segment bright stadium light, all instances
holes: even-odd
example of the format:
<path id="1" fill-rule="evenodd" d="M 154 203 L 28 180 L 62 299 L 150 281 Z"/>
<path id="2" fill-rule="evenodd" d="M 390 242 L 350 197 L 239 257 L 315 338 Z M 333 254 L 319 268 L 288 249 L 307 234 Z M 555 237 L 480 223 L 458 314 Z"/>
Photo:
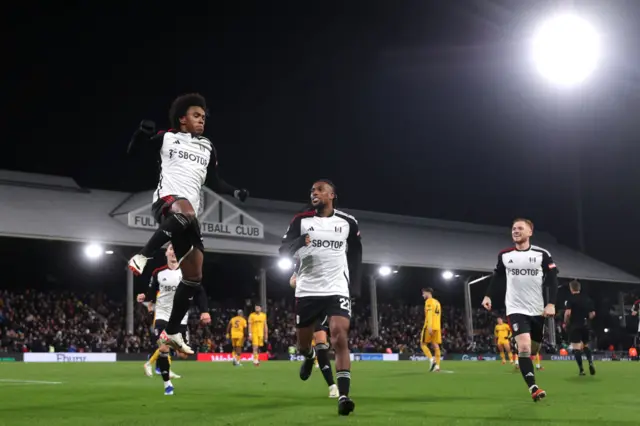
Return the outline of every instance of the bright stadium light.
<path id="1" fill-rule="evenodd" d="M 91 259 L 96 259 L 100 257 L 104 254 L 104 250 L 101 245 L 95 244 L 90 244 L 86 246 L 84 251 L 86 256 Z"/>
<path id="2" fill-rule="evenodd" d="M 378 270 L 378 274 L 381 276 L 385 277 L 390 275 L 393 271 L 392 270 L 389 266 L 381 266 Z"/>
<path id="3" fill-rule="evenodd" d="M 281 270 L 286 271 L 291 269 L 293 265 L 292 261 L 290 259 L 286 258 L 283 258 L 278 261 L 278 266 Z"/>
<path id="4" fill-rule="evenodd" d="M 445 271 L 442 273 L 442 277 L 446 280 L 449 280 L 453 278 L 454 277 L 454 273 L 451 271 Z"/>
<path id="5" fill-rule="evenodd" d="M 113 255 L 114 253 L 114 251 L 112 250 L 108 250 L 104 252 L 105 254 L 109 255 Z"/>
<path id="6" fill-rule="evenodd" d="M 543 22 L 537 29 L 533 38 L 532 49 L 533 59 L 540 74 L 555 84 L 562 86 L 572 86 L 583 82 L 596 68 L 600 54 L 600 38 L 595 29 L 586 21 L 579 17 L 568 14 L 555 16 L 547 21 Z"/>

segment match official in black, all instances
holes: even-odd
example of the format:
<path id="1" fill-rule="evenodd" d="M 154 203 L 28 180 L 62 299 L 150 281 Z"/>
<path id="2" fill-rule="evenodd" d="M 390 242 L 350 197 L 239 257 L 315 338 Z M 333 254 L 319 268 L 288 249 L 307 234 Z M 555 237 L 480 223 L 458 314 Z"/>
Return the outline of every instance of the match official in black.
<path id="1" fill-rule="evenodd" d="M 595 316 L 595 311 L 593 301 L 586 295 L 581 292 L 581 285 L 579 281 L 572 280 L 569 285 L 571 294 L 569 298 L 565 303 L 566 309 L 564 315 L 565 326 L 573 351 L 574 356 L 579 368 L 579 375 L 584 376 L 582 354 L 584 353 L 589 364 L 589 370 L 591 375 L 595 375 L 596 371 L 594 365 L 591 351 L 588 346 L 590 338 L 590 322 Z"/>

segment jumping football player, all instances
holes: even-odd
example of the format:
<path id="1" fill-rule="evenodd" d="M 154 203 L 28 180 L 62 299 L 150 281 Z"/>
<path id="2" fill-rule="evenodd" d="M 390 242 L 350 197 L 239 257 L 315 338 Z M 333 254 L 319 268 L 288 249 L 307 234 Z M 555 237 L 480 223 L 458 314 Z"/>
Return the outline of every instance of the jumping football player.
<path id="1" fill-rule="evenodd" d="M 516 219 L 512 225 L 512 238 L 515 246 L 502 251 L 499 255 L 497 265 L 482 304 L 487 310 L 491 310 L 491 295 L 498 286 L 506 284 L 505 304 L 508 318 L 518 345 L 520 370 L 535 403 L 546 396 L 546 392 L 536 385 L 534 366 L 530 357 L 532 353 L 537 353 L 543 338 L 545 317 L 554 317 L 558 285 L 557 274 L 558 270 L 548 251 L 542 248 L 531 245 L 530 241 L 534 227 L 532 221 L 525 219 Z M 543 286 L 549 287 L 549 299 L 547 305 L 544 305 Z"/>
<path id="2" fill-rule="evenodd" d="M 218 193 L 232 195 L 242 201 L 248 196 L 248 191 L 231 186 L 220 178 L 217 171 L 218 162 L 215 150 L 210 140 L 203 136 L 206 117 L 206 101 L 200 94 L 186 94 L 175 99 L 171 107 L 169 115 L 173 129 L 154 137 L 155 123 L 143 121 L 129 146 L 162 139 L 162 146 L 160 152 L 160 176 L 158 186 L 154 192 L 152 210 L 155 220 L 160 225 L 143 249 L 130 260 L 129 267 L 135 274 L 141 274 L 151 256 L 168 241 L 172 242 L 183 277 L 177 288 L 172 311 L 166 329 L 160 337 L 161 343 L 168 344 L 188 354 L 193 354 L 193 350 L 185 343 L 179 331 L 181 319 L 188 310 L 190 299 L 200 291 L 201 285 L 204 247 L 197 215 L 200 203 L 201 190 L 206 181 L 211 188 Z M 209 164 L 213 164 L 212 173 L 208 173 Z"/>
<path id="3" fill-rule="evenodd" d="M 310 197 L 314 210 L 298 214 L 294 217 L 287 230 L 280 248 L 279 253 L 291 259 L 298 257 L 300 261 L 295 292 L 296 298 L 296 323 L 299 352 L 305 357 L 300 370 L 300 378 L 305 381 L 311 376 L 316 355 L 315 350 L 311 345 L 317 321 L 328 315 L 331 341 L 335 354 L 337 384 L 340 395 L 338 399 L 338 415 L 348 415 L 355 409 L 355 403 L 349 398 L 350 378 L 350 355 L 348 341 L 351 313 L 350 287 L 358 291 L 360 283 L 362 260 L 362 246 L 356 218 L 333 208 L 337 195 L 335 187 L 330 180 L 319 180 L 312 185 Z"/>

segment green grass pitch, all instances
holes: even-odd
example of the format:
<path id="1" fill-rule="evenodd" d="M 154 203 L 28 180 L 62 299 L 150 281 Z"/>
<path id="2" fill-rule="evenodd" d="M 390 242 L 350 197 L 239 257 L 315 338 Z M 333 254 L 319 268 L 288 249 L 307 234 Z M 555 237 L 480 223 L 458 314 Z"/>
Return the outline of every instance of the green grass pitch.
<path id="1" fill-rule="evenodd" d="M 548 398 L 538 403 L 532 403 L 520 373 L 497 362 L 443 362 L 441 373 L 429 373 L 426 362 L 353 362 L 351 395 L 356 404 L 356 411 L 346 419 L 337 416 L 337 401 L 328 399 L 328 390 L 317 368 L 307 383 L 298 379 L 299 364 L 291 362 L 266 362 L 257 368 L 248 363 L 237 369 L 229 363 L 174 362 L 173 369 L 184 378 L 174 380 L 175 396 L 164 396 L 161 377 L 148 378 L 143 374 L 142 362 L 48 364 L 44 363 L 0 363 L 0 425 L 22 426 L 98 425 L 241 425 L 245 426 L 288 425 L 451 425 L 640 425 L 638 382 L 640 363 L 622 362 L 600 362 L 596 376 L 578 377 L 575 362 L 544 362 L 545 371 L 536 373 L 539 385 L 548 392 Z"/>

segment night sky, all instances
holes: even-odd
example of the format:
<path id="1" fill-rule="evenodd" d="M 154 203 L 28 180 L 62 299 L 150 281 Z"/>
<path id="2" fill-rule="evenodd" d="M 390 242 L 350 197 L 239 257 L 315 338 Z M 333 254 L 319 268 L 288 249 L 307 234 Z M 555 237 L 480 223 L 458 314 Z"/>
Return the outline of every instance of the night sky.
<path id="1" fill-rule="evenodd" d="M 344 207 L 506 226 L 517 216 L 529 216 L 539 228 L 557 236 L 562 243 L 576 248 L 575 204 L 576 170 L 581 172 L 587 253 L 640 275 L 636 254 L 640 169 L 638 110 L 640 103 L 640 31 L 633 16 L 640 16 L 639 1 L 544 2 L 459 0 L 454 2 L 404 1 L 246 2 L 224 1 L 185 6 L 188 10 L 166 8 L 154 10 L 135 4 L 102 6 L 41 3 L 7 11 L 11 41 L 5 40 L 3 91 L 7 117 L 4 155 L 0 157 L 0 168 L 71 176 L 83 187 L 128 191 L 148 190 L 156 186 L 155 158 L 127 158 L 125 151 L 130 136 L 142 118 L 149 118 L 166 128 L 169 104 L 176 95 L 197 91 L 207 97 L 211 114 L 206 133 L 218 149 L 221 176 L 234 185 L 248 188 L 255 197 L 304 202 L 312 180 L 325 176 L 336 182 Z M 601 30 L 605 54 L 596 73 L 580 90 L 556 91 L 538 76 L 529 60 L 528 41 L 534 25 L 557 5 L 572 3 Z"/>

